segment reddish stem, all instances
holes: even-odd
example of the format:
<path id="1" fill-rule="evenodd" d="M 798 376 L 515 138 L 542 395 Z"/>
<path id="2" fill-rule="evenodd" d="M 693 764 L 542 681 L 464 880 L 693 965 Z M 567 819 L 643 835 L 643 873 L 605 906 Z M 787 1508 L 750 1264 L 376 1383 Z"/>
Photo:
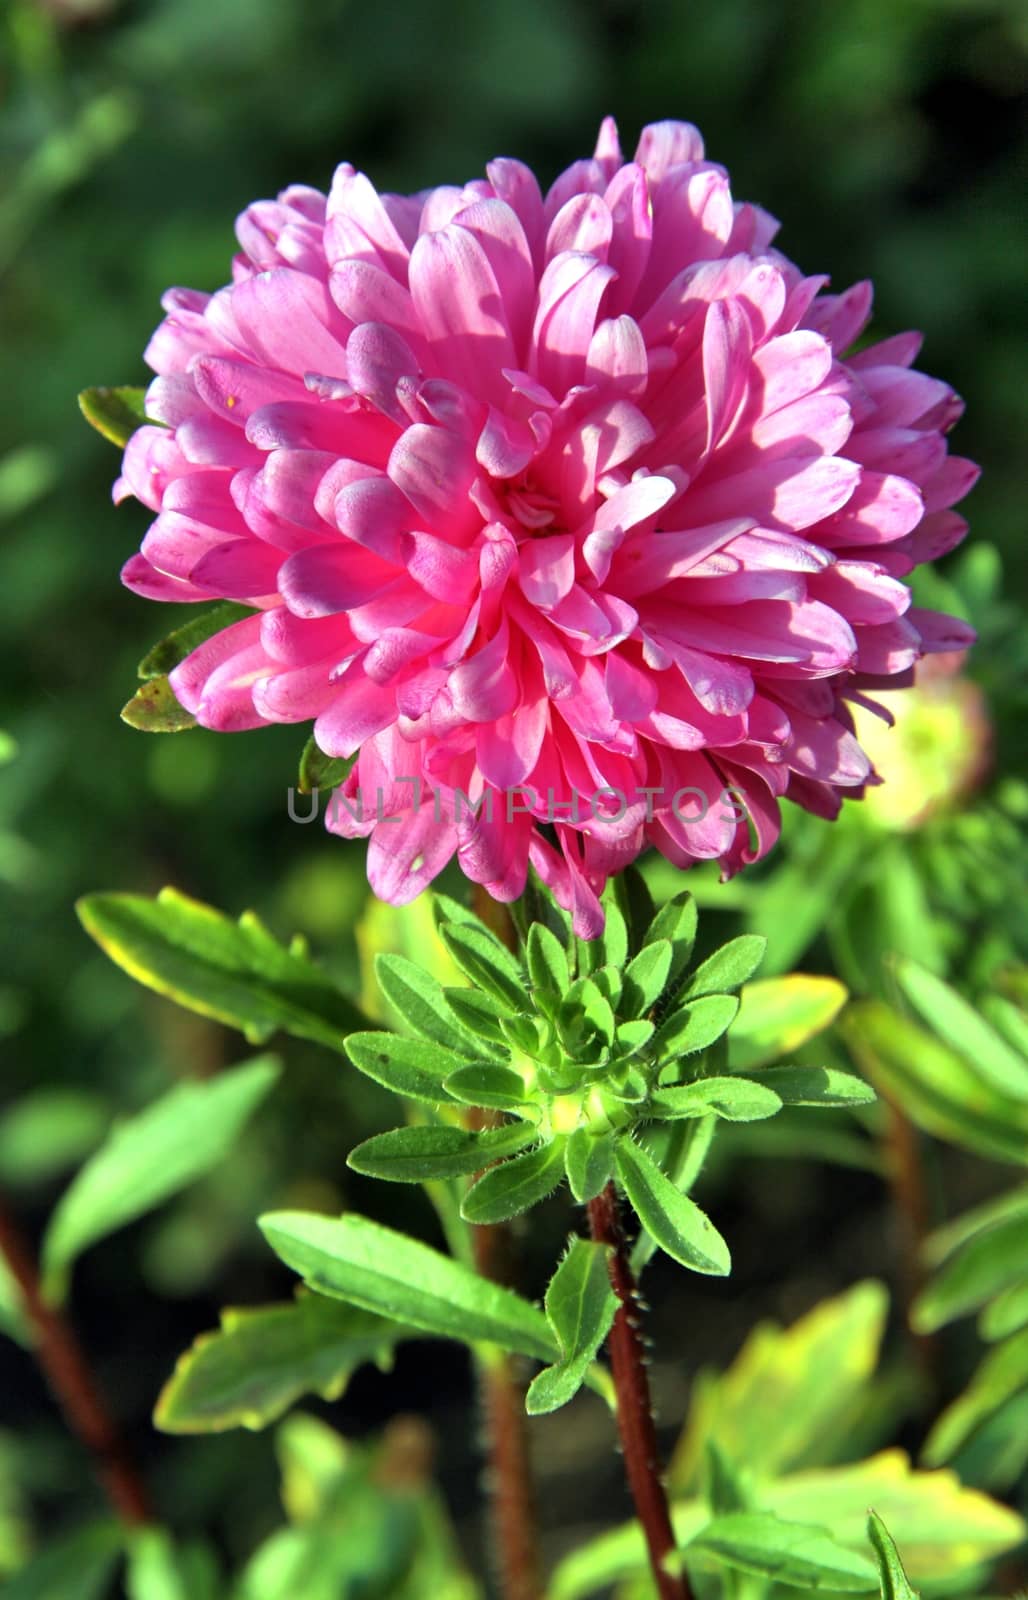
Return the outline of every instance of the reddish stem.
<path id="1" fill-rule="evenodd" d="M 46 1302 L 42 1294 L 36 1263 L 15 1222 L 0 1204 L 0 1252 L 19 1288 L 25 1312 L 34 1336 L 34 1353 L 69 1427 L 92 1456 L 97 1474 L 116 1513 L 129 1525 L 142 1525 L 152 1520 L 147 1495 L 126 1446 L 118 1432 L 72 1328 L 60 1312 Z"/>
<path id="2" fill-rule="evenodd" d="M 613 1184 L 609 1184 L 588 1206 L 592 1239 L 612 1247 L 609 1265 L 611 1283 L 619 1303 L 608 1344 L 617 1399 L 617 1416 L 627 1480 L 645 1536 L 659 1600 L 693 1600 L 686 1576 L 669 1573 L 663 1563 L 677 1548 L 662 1474 L 651 1401 L 644 1347 L 639 1327 L 639 1308 L 620 1217 L 618 1200 Z"/>

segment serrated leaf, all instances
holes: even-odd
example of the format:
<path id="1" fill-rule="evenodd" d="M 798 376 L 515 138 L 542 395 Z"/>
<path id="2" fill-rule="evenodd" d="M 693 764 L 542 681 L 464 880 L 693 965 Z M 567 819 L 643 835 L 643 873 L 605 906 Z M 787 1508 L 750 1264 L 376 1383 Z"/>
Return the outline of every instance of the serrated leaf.
<path id="1" fill-rule="evenodd" d="M 51 1285 L 60 1285 L 75 1259 L 91 1245 L 149 1211 L 215 1167 L 229 1151 L 247 1121 L 278 1079 L 279 1065 L 270 1058 L 261 1058 L 204 1082 L 181 1084 L 153 1105 L 117 1126 L 99 1150 L 86 1162 L 60 1200 L 45 1235 L 42 1256 L 45 1277 Z"/>
<path id="2" fill-rule="evenodd" d="M 302 1394 L 313 1393 L 328 1401 L 339 1399 L 355 1369 L 368 1362 L 381 1363 L 399 1340 L 412 1335 L 407 1327 L 352 1305 L 301 1291 L 296 1301 L 247 1309 L 224 1309 L 219 1330 L 203 1335 L 181 1356 L 157 1403 L 154 1421 L 163 1432 L 181 1434 L 218 1432 L 237 1427 L 260 1430 L 283 1414 Z"/>
<path id="3" fill-rule="evenodd" d="M 96 386 L 84 389 L 78 396 L 79 407 L 87 422 L 111 443 L 123 448 L 138 428 L 149 422 L 145 412 L 145 388 L 133 386 Z"/>
<path id="4" fill-rule="evenodd" d="M 584 1126 L 573 1131 L 568 1138 L 564 1151 L 565 1170 L 573 1196 L 580 1204 L 585 1204 L 599 1194 L 613 1175 L 614 1167 L 614 1143 L 611 1134 L 599 1134 Z"/>
<path id="5" fill-rule="evenodd" d="M 91 1524 L 69 1535 L 50 1539 L 44 1549 L 3 1583 L 3 1600 L 100 1600 L 108 1594 L 111 1579 L 124 1547 L 126 1536 L 123 1526 L 108 1522 Z"/>
<path id="6" fill-rule="evenodd" d="M 408 1126 L 373 1136 L 352 1150 L 347 1160 L 347 1166 L 363 1175 L 396 1182 L 423 1182 L 470 1174 L 482 1170 L 492 1162 L 522 1149 L 538 1137 L 534 1128 L 524 1123 L 515 1123 L 498 1128 L 476 1131 L 450 1126 Z"/>
<path id="7" fill-rule="evenodd" d="M 193 1011 L 241 1030 L 251 1042 L 263 1042 L 278 1029 L 341 1051 L 347 1034 L 366 1021 L 316 964 L 279 943 L 252 912 L 244 913 L 237 923 L 215 909 L 167 887 L 154 898 L 124 894 L 92 894 L 79 901 L 76 910 L 85 929 L 113 961 L 137 981 Z"/>
<path id="8" fill-rule="evenodd" d="M 1003 1290 L 1028 1283 L 1028 1224 L 1023 1216 L 1016 1215 L 982 1230 L 947 1260 L 916 1299 L 911 1315 L 912 1326 L 921 1333 L 933 1332 L 947 1323 L 978 1309 Z"/>
<path id="9" fill-rule="evenodd" d="M 739 1512 L 717 1517 L 685 1547 L 686 1557 L 702 1553 L 738 1570 L 808 1590 L 826 1590 L 833 1594 L 870 1593 L 877 1588 L 876 1569 L 868 1559 L 838 1544 L 826 1530 L 806 1524 L 785 1522 L 768 1512 Z"/>
<path id="10" fill-rule="evenodd" d="M 577 1238 L 572 1240 L 547 1289 L 545 1300 L 546 1315 L 561 1351 L 561 1360 L 538 1375 L 528 1390 L 525 1407 L 531 1416 L 550 1412 L 569 1402 L 580 1388 L 595 1354 L 609 1332 L 618 1304 L 611 1287 L 608 1268 L 609 1247 Z"/>
<path id="11" fill-rule="evenodd" d="M 729 1062 L 732 1070 L 746 1071 L 779 1062 L 830 1026 L 845 1005 L 848 995 L 846 988 L 833 977 L 794 973 L 745 984 L 740 996 L 740 1008 L 729 1042 Z"/>
<path id="12" fill-rule="evenodd" d="M 623 1139 L 617 1143 L 615 1154 L 618 1176 L 640 1221 L 662 1250 L 685 1267 L 704 1274 L 722 1276 L 729 1274 L 731 1264 L 728 1246 L 703 1212 L 667 1178 L 648 1153 L 629 1139 Z"/>
<path id="13" fill-rule="evenodd" d="M 367 1076 L 396 1093 L 411 1099 L 437 1105 L 450 1098 L 443 1082 L 455 1069 L 460 1059 L 450 1051 L 422 1040 L 384 1032 L 350 1033 L 345 1042 L 345 1051 L 352 1063 Z"/>
<path id="14" fill-rule="evenodd" d="M 895 1543 L 881 1519 L 875 1512 L 871 1511 L 868 1518 L 868 1536 L 874 1549 L 879 1569 L 879 1583 L 882 1600 L 919 1600 L 919 1595 L 911 1586 L 907 1578 Z"/>
<path id="15" fill-rule="evenodd" d="M 524 1005 L 526 996 L 525 977 L 518 962 L 498 939 L 481 926 L 443 923 L 440 927 L 440 935 L 453 960 L 476 987 L 489 993 L 516 1010 Z"/>
<path id="16" fill-rule="evenodd" d="M 461 1206 L 461 1214 L 467 1222 L 482 1224 L 504 1221 L 527 1210 L 548 1196 L 560 1181 L 563 1168 L 563 1140 L 557 1138 L 488 1170 L 467 1192 Z"/>
<path id="17" fill-rule="evenodd" d="M 399 955 L 381 954 L 374 961 L 378 983 L 390 1005 L 416 1035 L 466 1057 L 474 1058 L 480 1051 L 476 1049 L 474 1040 L 459 1022 L 438 981 L 413 962 Z"/>
<path id="18" fill-rule="evenodd" d="M 870 1104 L 876 1100 L 875 1091 L 863 1079 L 835 1068 L 785 1065 L 762 1069 L 759 1073 L 759 1082 L 774 1090 L 784 1104 L 803 1106 L 840 1107 Z"/>
<path id="19" fill-rule="evenodd" d="M 297 786 L 301 794 L 309 795 L 314 793 L 325 794 L 335 789 L 346 779 L 357 757 L 339 758 L 329 756 L 322 751 L 311 734 L 306 743 L 300 757 Z"/>
<path id="20" fill-rule="evenodd" d="M 672 943 L 672 958 L 667 983 L 674 983 L 687 968 L 693 952 L 698 924 L 698 912 L 695 900 L 690 891 L 683 891 L 671 899 L 659 910 L 647 929 L 643 942 L 646 946 L 666 938 Z"/>
<path id="21" fill-rule="evenodd" d="M 536 992 L 536 999 L 542 1008 L 552 1012 L 559 1004 L 569 987 L 570 979 L 567 951 L 557 937 L 545 924 L 533 923 L 529 930 L 526 946 L 526 961 L 529 977 Z"/>
<path id="22" fill-rule="evenodd" d="M 175 733 L 197 727 L 196 718 L 179 703 L 166 676 L 158 676 L 146 681 L 122 708 L 120 714 L 121 720 L 138 731 L 150 733 Z"/>
<path id="23" fill-rule="evenodd" d="M 559 1352 L 543 1313 L 511 1291 L 485 1279 L 466 1266 L 413 1239 L 352 1213 L 339 1219 L 298 1212 L 276 1212 L 262 1217 L 259 1224 L 272 1249 L 318 1293 L 333 1297 L 430 1334 L 466 1342 L 489 1341 L 515 1353 L 551 1362 Z"/>
<path id="24" fill-rule="evenodd" d="M 1028 1388 L 1028 1329 L 1024 1329 L 988 1352 L 965 1390 L 937 1419 L 924 1446 L 923 1457 L 927 1465 L 939 1465 L 949 1461 L 973 1434 L 995 1414 L 1010 1404 Z"/>
<path id="25" fill-rule="evenodd" d="M 473 1063 L 458 1068 L 445 1081 L 445 1089 L 456 1100 L 466 1105 L 538 1118 L 538 1108 L 527 1103 L 525 1081 L 519 1073 L 498 1063 Z"/>
<path id="26" fill-rule="evenodd" d="M 668 981 L 673 953 L 671 940 L 661 939 L 647 944 L 630 962 L 625 970 L 620 1010 L 624 1017 L 641 1017 L 653 1007 L 663 992 Z"/>
<path id="27" fill-rule="evenodd" d="M 746 934 L 729 941 L 701 964 L 686 982 L 681 992 L 681 999 L 690 999 L 712 994 L 726 994 L 739 989 L 760 965 L 768 943 L 763 936 Z"/>
<path id="28" fill-rule="evenodd" d="M 233 602 L 222 602 L 192 617 L 151 648 L 139 663 L 138 672 L 139 679 L 148 680 L 167 676 L 199 646 L 220 631 L 255 614 L 253 608 Z"/>
<path id="29" fill-rule="evenodd" d="M 961 996 L 941 979 L 911 959 L 900 959 L 895 964 L 896 977 L 907 999 L 940 1040 L 974 1065 L 978 1073 L 999 1092 L 1022 1102 L 1028 1101 L 1028 1061 L 1007 1044 L 1006 1040 Z"/>
<path id="30" fill-rule="evenodd" d="M 675 1009 L 658 1027 L 653 1040 L 653 1049 L 659 1061 L 669 1061 L 707 1049 L 719 1039 L 731 1027 L 740 1003 L 735 996 L 718 994 L 697 999 Z"/>
<path id="31" fill-rule="evenodd" d="M 777 1094 L 761 1083 L 734 1077 L 712 1077 L 681 1086 L 657 1090 L 652 1094 L 648 1108 L 657 1117 L 668 1120 L 701 1117 L 712 1113 L 726 1120 L 744 1122 L 759 1120 L 775 1115 L 782 1107 L 782 1101 Z"/>

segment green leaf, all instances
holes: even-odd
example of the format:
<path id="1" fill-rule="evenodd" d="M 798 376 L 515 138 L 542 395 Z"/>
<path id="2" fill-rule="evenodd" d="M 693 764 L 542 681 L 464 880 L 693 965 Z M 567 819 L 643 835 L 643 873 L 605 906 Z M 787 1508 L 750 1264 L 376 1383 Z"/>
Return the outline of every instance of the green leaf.
<path id="1" fill-rule="evenodd" d="M 610 1004 L 595 981 L 589 977 L 581 977 L 571 985 L 560 1006 L 557 1018 L 557 1029 L 568 1053 L 576 1060 L 593 1060 L 599 1048 L 610 1047 L 615 1035 L 615 1020 Z"/>
<path id="2" fill-rule="evenodd" d="M 172 1434 L 213 1433 L 239 1427 L 258 1430 L 280 1417 L 302 1394 L 313 1393 L 330 1402 L 340 1398 L 353 1372 L 366 1363 L 383 1364 L 396 1343 L 411 1334 L 409 1329 L 366 1310 L 302 1291 L 295 1301 L 247 1309 L 228 1308 L 221 1313 L 221 1329 L 201 1336 L 180 1358 L 157 1403 L 154 1420 L 158 1428 Z"/>
<path id="3" fill-rule="evenodd" d="M 689 1269 L 711 1275 L 724 1276 L 730 1272 L 730 1255 L 726 1243 L 703 1212 L 669 1180 L 647 1153 L 629 1139 L 623 1139 L 616 1145 L 616 1161 L 619 1178 L 640 1221 L 664 1252 Z"/>
<path id="4" fill-rule="evenodd" d="M 144 680 L 166 677 L 198 647 L 219 632 L 254 614 L 253 608 L 233 602 L 222 602 L 193 617 L 152 647 L 139 663 L 138 676 Z"/>
<path id="5" fill-rule="evenodd" d="M 795 973 L 745 984 L 742 991 L 740 1008 L 729 1042 L 729 1062 L 731 1070 L 748 1071 L 777 1062 L 792 1054 L 831 1025 L 848 999 L 847 989 L 836 978 Z"/>
<path id="6" fill-rule="evenodd" d="M 628 959 L 629 945 L 628 924 L 617 895 L 611 890 L 607 890 L 603 898 L 605 921 L 602 933 L 593 940 L 576 940 L 579 974 L 586 975 L 604 966 L 611 966 L 618 969 L 622 968 Z"/>
<path id="7" fill-rule="evenodd" d="M 317 1292 L 342 1300 L 432 1335 L 469 1342 L 488 1341 L 515 1352 L 551 1362 L 559 1353 L 543 1312 L 509 1290 L 485 1279 L 467 1267 L 414 1240 L 353 1213 L 338 1219 L 299 1212 L 276 1212 L 262 1217 L 259 1224 L 273 1250 Z"/>
<path id="8" fill-rule="evenodd" d="M 175 733 L 188 730 L 197 726 L 195 717 L 182 706 L 175 696 L 167 676 L 149 678 L 124 706 L 120 713 L 121 720 L 138 731 L 153 733 Z"/>
<path id="9" fill-rule="evenodd" d="M 480 1053 L 471 1037 L 458 1021 L 437 980 L 407 958 L 392 954 L 381 954 L 376 958 L 375 969 L 378 983 L 389 1003 L 414 1033 L 420 1037 L 466 1056 L 474 1057 Z"/>
<path id="10" fill-rule="evenodd" d="M 979 1308 L 1005 1288 L 1021 1286 L 1028 1280 L 1028 1224 L 1024 1216 L 1016 1215 L 983 1230 L 969 1240 L 945 1263 L 918 1297 L 912 1310 L 911 1321 L 917 1332 L 928 1333 Z"/>
<path id="11" fill-rule="evenodd" d="M 117 1525 L 105 1522 L 91 1525 L 66 1536 L 51 1539 L 45 1548 L 3 1584 L 3 1600 L 102 1600 L 109 1592 L 109 1586 L 125 1542 L 125 1530 Z"/>
<path id="12" fill-rule="evenodd" d="M 712 1516 L 716 1516 L 753 1509 L 752 1498 L 745 1486 L 741 1473 L 712 1439 L 707 1445 L 704 1461 L 704 1497 Z"/>
<path id="13" fill-rule="evenodd" d="M 111 443 L 123 448 L 137 429 L 148 422 L 145 412 L 145 388 L 129 386 L 101 387 L 88 387 L 78 395 L 78 403 L 82 414 L 90 425 Z"/>
<path id="14" fill-rule="evenodd" d="M 962 1394 L 943 1412 L 934 1425 L 924 1447 L 923 1457 L 928 1466 L 948 1462 L 973 1434 L 995 1414 L 1010 1404 L 1028 1388 L 1028 1328 L 988 1352 Z"/>
<path id="15" fill-rule="evenodd" d="M 550 1282 L 545 1299 L 546 1314 L 561 1351 L 561 1360 L 539 1374 L 530 1386 L 526 1399 L 526 1409 L 531 1416 L 553 1411 L 570 1401 L 582 1385 L 591 1362 L 610 1329 L 617 1307 L 617 1300 L 610 1285 L 607 1247 L 575 1237 Z"/>
<path id="16" fill-rule="evenodd" d="M 563 1139 L 556 1138 L 487 1171 L 467 1192 L 461 1206 L 461 1214 L 467 1222 L 480 1224 L 504 1221 L 527 1210 L 548 1196 L 560 1181 L 563 1169 Z"/>
<path id="17" fill-rule="evenodd" d="M 1008 1045 L 1003 1037 L 985 1021 L 978 1011 L 942 980 L 909 958 L 895 962 L 895 975 L 906 997 L 938 1038 L 976 1066 L 977 1072 L 1001 1094 L 1008 1094 L 1020 1101 L 1028 1101 L 1028 1061 Z"/>
<path id="18" fill-rule="evenodd" d="M 133 1531 L 129 1548 L 125 1587 L 126 1600 L 216 1600 L 222 1591 L 221 1577 L 216 1559 L 208 1546 L 198 1540 L 177 1544 L 164 1528 L 148 1527 Z"/>
<path id="19" fill-rule="evenodd" d="M 336 788 L 346 779 L 357 757 L 339 758 L 328 756 L 318 746 L 312 734 L 304 746 L 300 759 L 298 779 L 299 792 L 306 795 L 315 793 L 326 794 Z"/>
<path id="20" fill-rule="evenodd" d="M 911 1586 L 906 1576 L 896 1545 L 881 1519 L 875 1512 L 871 1511 L 868 1518 L 868 1536 L 874 1548 L 879 1570 L 880 1589 L 882 1600 L 919 1600 L 919 1595 Z"/>
<path id="21" fill-rule="evenodd" d="M 95 1093 L 69 1087 L 40 1087 L 16 1100 L 0 1118 L 0 1184 L 21 1187 L 47 1182 L 78 1166 L 100 1142 L 109 1125 L 111 1112 L 109 1103 Z"/>
<path id="22" fill-rule="evenodd" d="M 983 1339 L 992 1342 L 1002 1339 L 1028 1326 L 1028 1275 L 1024 1280 L 1001 1292 L 983 1311 L 978 1324 L 978 1331 Z"/>
<path id="23" fill-rule="evenodd" d="M 621 1010 L 622 1015 L 628 1017 L 640 1017 L 655 1005 L 668 982 L 673 952 L 670 940 L 662 939 L 647 944 L 631 961 L 625 971 Z"/>
<path id="24" fill-rule="evenodd" d="M 464 1175 L 480 1171 L 494 1161 L 521 1149 L 539 1137 L 531 1125 L 516 1123 L 493 1129 L 476 1131 L 450 1126 L 408 1126 L 373 1136 L 351 1151 L 346 1164 L 353 1170 L 366 1176 L 397 1182 L 422 1182 Z"/>
<path id="25" fill-rule="evenodd" d="M 685 1546 L 685 1555 L 705 1554 L 730 1567 L 781 1583 L 809 1590 L 825 1589 L 833 1594 L 868 1593 L 877 1589 L 877 1573 L 869 1559 L 841 1547 L 824 1529 L 800 1523 L 785 1522 L 768 1512 L 739 1512 L 717 1517 Z"/>
<path id="26" fill-rule="evenodd" d="M 30 1348 L 35 1338 L 27 1315 L 21 1289 L 4 1257 L 0 1254 L 0 1332 L 24 1347 Z"/>
<path id="27" fill-rule="evenodd" d="M 748 934 L 731 940 L 711 955 L 689 978 L 682 991 L 682 998 L 690 999 L 712 994 L 725 994 L 739 989 L 759 966 L 765 953 L 767 942 L 763 936 Z"/>
<path id="28" fill-rule="evenodd" d="M 491 1047 L 499 1047 L 500 1053 L 507 1054 L 508 1045 L 502 1022 L 511 1019 L 509 1009 L 491 996 L 470 988 L 447 988 L 442 991 L 447 1003 L 463 1029 L 477 1041 L 479 1048 L 477 1054 L 489 1053 Z"/>
<path id="29" fill-rule="evenodd" d="M 654 898 L 641 872 L 634 864 L 609 880 L 603 896 L 603 904 L 608 916 L 612 906 L 617 908 L 620 926 L 625 930 L 626 946 L 621 958 L 612 964 L 621 967 L 629 953 L 637 953 L 643 946 L 647 929 L 651 926 L 655 915 Z M 604 960 L 612 960 L 608 955 Z"/>
<path id="30" fill-rule="evenodd" d="M 347 1034 L 365 1022 L 360 1013 L 311 960 L 279 944 L 252 912 L 245 912 L 236 923 L 219 911 L 167 888 L 154 899 L 127 894 L 97 894 L 78 901 L 77 910 L 84 928 L 116 964 L 142 984 L 190 1009 L 241 1030 L 252 1043 L 264 1042 L 277 1028 L 341 1051 Z"/>
<path id="31" fill-rule="evenodd" d="M 762 1069 L 759 1074 L 759 1082 L 773 1090 L 785 1105 L 840 1107 L 869 1104 L 876 1100 L 874 1089 L 858 1076 L 833 1068 L 784 1065 Z"/>
<path id="32" fill-rule="evenodd" d="M 567 952 L 558 937 L 543 924 L 533 923 L 529 930 L 526 946 L 526 961 L 530 980 L 536 992 L 536 1001 L 545 1009 L 554 1010 L 569 988 L 570 979 Z"/>
<path id="33" fill-rule="evenodd" d="M 573 1196 L 580 1204 L 585 1204 L 600 1193 L 612 1176 L 614 1168 L 614 1143 L 611 1134 L 597 1134 L 585 1126 L 573 1131 L 568 1138 L 564 1152 L 565 1170 Z"/>
<path id="34" fill-rule="evenodd" d="M 519 1073 L 498 1063 L 474 1063 L 458 1067 L 445 1081 L 445 1088 L 450 1095 L 462 1104 L 521 1115 L 531 1114 L 534 1120 L 538 1118 L 538 1108 L 527 1103 L 525 1080 Z"/>
<path id="35" fill-rule="evenodd" d="M 526 996 L 525 976 L 518 962 L 499 940 L 482 926 L 443 923 L 439 928 L 442 941 L 459 968 L 476 987 L 487 992 L 516 1011 L 524 1007 Z"/>
<path id="36" fill-rule="evenodd" d="M 717 1041 L 731 1026 L 739 1007 L 739 1001 L 735 996 L 717 994 L 698 999 L 676 1009 L 661 1023 L 654 1036 L 653 1048 L 658 1060 L 667 1061 L 704 1050 Z"/>
<path id="37" fill-rule="evenodd" d="M 437 1105 L 450 1098 L 443 1082 L 457 1067 L 459 1059 L 449 1051 L 425 1041 L 385 1032 L 369 1032 L 349 1034 L 345 1042 L 345 1051 L 352 1063 L 367 1076 L 396 1093 L 408 1098 Z"/>
<path id="38" fill-rule="evenodd" d="M 212 1169 L 226 1156 L 245 1124 L 277 1080 L 280 1068 L 272 1059 L 261 1058 L 204 1082 L 181 1084 L 149 1108 L 119 1125 L 80 1171 L 58 1203 L 45 1237 L 42 1254 L 45 1276 L 51 1284 L 61 1283 L 75 1259 L 88 1247 L 152 1209 Z"/>
<path id="39" fill-rule="evenodd" d="M 762 1084 L 747 1079 L 731 1077 L 710 1077 L 682 1086 L 656 1090 L 652 1095 L 647 1109 L 662 1120 L 701 1117 L 712 1113 L 729 1121 L 754 1121 L 772 1116 L 782 1108 L 782 1101 L 776 1093 Z"/>
<path id="40" fill-rule="evenodd" d="M 929 1033 L 879 1001 L 869 1000 L 850 1005 L 838 1025 L 851 1053 L 877 1088 L 895 1098 L 914 1122 L 931 1134 L 987 1156 L 1028 1165 L 1028 1108 L 1023 1102 L 1002 1095 L 982 1077 L 977 1068 Z"/>
<path id="41" fill-rule="evenodd" d="M 695 899 L 689 891 L 683 891 L 671 899 L 657 912 L 645 934 L 644 946 L 667 939 L 672 943 L 672 958 L 667 983 L 674 983 L 688 967 L 694 946 L 698 923 L 698 913 Z"/>

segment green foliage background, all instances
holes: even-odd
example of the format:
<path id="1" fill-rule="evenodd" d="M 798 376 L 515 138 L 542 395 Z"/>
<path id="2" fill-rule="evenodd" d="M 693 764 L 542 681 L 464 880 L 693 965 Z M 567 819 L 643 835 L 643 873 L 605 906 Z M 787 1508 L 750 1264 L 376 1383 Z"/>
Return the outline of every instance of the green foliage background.
<path id="1" fill-rule="evenodd" d="M 134 988 L 86 939 L 71 910 L 78 894 L 100 888 L 152 892 L 166 882 L 235 913 L 252 904 L 280 934 L 305 933 L 337 976 L 357 983 L 356 927 L 366 908 L 362 852 L 285 818 L 300 742 L 296 731 L 146 738 L 117 721 L 143 650 L 177 620 L 119 589 L 117 568 L 137 547 L 149 513 L 107 499 L 117 457 L 80 423 L 74 395 L 87 384 L 145 382 L 140 354 L 168 284 L 213 288 L 227 279 L 235 213 L 293 180 L 327 186 L 336 160 L 349 159 L 383 187 L 407 189 L 474 176 L 495 153 L 522 156 L 546 179 L 589 149 L 601 115 L 614 111 L 629 149 L 642 122 L 672 115 L 696 121 L 742 197 L 758 199 L 783 219 L 782 248 L 838 285 L 872 275 L 880 330 L 925 329 L 924 366 L 952 381 L 969 404 L 955 446 L 987 469 L 970 505 L 973 539 L 1000 552 L 1003 578 L 984 559 L 957 584 L 985 640 L 972 669 L 986 689 L 998 737 L 988 785 L 953 824 L 974 834 L 974 885 L 940 897 L 932 888 L 931 841 L 856 838 L 869 897 L 853 908 L 857 964 L 815 906 L 802 964 L 877 994 L 880 953 L 900 950 L 974 987 L 1011 968 L 1017 940 L 1017 823 L 1018 637 L 1011 607 L 1027 568 L 1018 455 L 1028 428 L 1023 267 L 1028 230 L 1017 192 L 1025 170 L 1028 22 L 1020 0 L 803 0 L 780 6 L 737 0 L 702 7 L 669 0 L 384 0 L 375 6 L 301 0 L 9 0 L 0 18 L 0 392 L 6 417 L 0 461 L 0 725 L 16 739 L 17 757 L 0 769 L 0 1032 L 4 1045 L 0 1178 L 31 1230 L 114 1115 L 141 1108 L 181 1077 L 209 1073 L 244 1053 L 235 1037 Z M 81 1263 L 75 1296 L 84 1332 L 171 1515 L 245 1551 L 275 1516 L 272 1448 L 266 1440 L 168 1441 L 150 1433 L 149 1409 L 176 1355 L 226 1300 L 246 1303 L 281 1292 L 285 1279 L 263 1251 L 251 1219 L 262 1209 L 358 1203 L 370 1186 L 344 1171 L 345 1151 L 389 1123 L 385 1097 L 308 1046 L 290 1047 L 287 1078 L 244 1146 L 212 1179 Z M 791 1316 L 865 1272 L 896 1272 L 879 1181 L 814 1159 L 783 1172 L 763 1149 L 724 1194 L 736 1222 L 738 1279 L 709 1293 L 694 1353 L 723 1362 L 759 1309 Z M 0 1350 L 0 1572 L 27 1540 L 88 1510 L 95 1495 L 26 1358 Z M 749 925 L 775 936 L 792 914 L 788 874 L 799 864 L 813 904 L 842 848 L 816 824 L 797 823 L 775 864 L 722 894 L 701 877 L 711 943 Z M 444 1441 L 443 1483 L 460 1514 L 475 1488 L 461 1356 L 438 1352 L 400 1367 L 392 1405 L 428 1410 Z M 945 1210 L 1003 1185 L 1003 1175 L 947 1154 Z M 553 1525 L 577 1499 L 566 1487 L 596 1454 L 584 1419 L 551 1500 Z M 371 1375 L 342 1416 L 359 1433 L 386 1415 L 386 1380 Z M 698 1291 L 669 1279 L 657 1331 L 672 1329 Z M 406 1192 L 374 1201 L 400 1225 L 432 1227 Z M 559 1246 L 560 1223 L 538 1243 L 542 1274 Z M 908 898 L 882 913 L 883 885 L 900 881 Z M 615 1460 L 598 1473 L 618 1509 Z M 967 1374 L 971 1335 L 953 1370 Z M 940 855 L 961 859 L 948 835 Z"/>

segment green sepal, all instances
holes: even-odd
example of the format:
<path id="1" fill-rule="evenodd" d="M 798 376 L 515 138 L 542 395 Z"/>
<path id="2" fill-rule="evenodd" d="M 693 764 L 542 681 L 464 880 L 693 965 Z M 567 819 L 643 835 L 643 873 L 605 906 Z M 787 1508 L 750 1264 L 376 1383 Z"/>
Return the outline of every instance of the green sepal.
<path id="1" fill-rule="evenodd" d="M 145 415 L 146 388 L 134 386 L 94 386 L 81 391 L 77 397 L 80 411 L 89 424 L 106 439 L 123 449 L 138 428 L 152 422 Z M 164 426 L 159 423 L 151 423 L 155 426 Z"/>
<path id="2" fill-rule="evenodd" d="M 448 1125 L 417 1125 L 395 1129 L 369 1138 L 352 1150 L 347 1160 L 348 1167 L 364 1176 L 399 1182 L 423 1182 L 460 1176 L 480 1171 L 494 1161 L 522 1149 L 538 1137 L 531 1126 L 520 1123 L 481 1131 L 469 1130 Z"/>
<path id="3" fill-rule="evenodd" d="M 148 680 L 167 676 L 196 649 L 216 634 L 255 613 L 253 608 L 234 602 L 222 602 L 202 612 L 174 630 L 151 648 L 139 663 L 137 671 L 140 679 Z"/>
<path id="4" fill-rule="evenodd" d="M 357 759 L 357 755 L 347 758 L 337 758 L 329 756 L 322 751 L 311 734 L 306 743 L 300 757 L 297 786 L 300 793 L 306 795 L 316 793 L 323 794 L 331 792 L 345 780 Z"/>
<path id="5" fill-rule="evenodd" d="M 504 1221 L 527 1210 L 548 1196 L 560 1181 L 563 1169 L 563 1139 L 557 1138 L 488 1170 L 467 1192 L 461 1206 L 461 1214 L 467 1222 L 486 1224 Z"/>
<path id="6" fill-rule="evenodd" d="M 619 1179 L 640 1221 L 663 1251 L 688 1269 L 709 1275 L 725 1276 L 730 1272 L 731 1262 L 727 1244 L 703 1212 L 667 1178 L 650 1155 L 629 1138 L 623 1138 L 616 1144 L 616 1162 Z"/>
<path id="7" fill-rule="evenodd" d="M 122 708 L 119 714 L 122 721 L 137 731 L 166 734 L 187 731 L 197 726 L 196 718 L 182 706 L 176 697 L 166 676 L 149 678 Z"/>

